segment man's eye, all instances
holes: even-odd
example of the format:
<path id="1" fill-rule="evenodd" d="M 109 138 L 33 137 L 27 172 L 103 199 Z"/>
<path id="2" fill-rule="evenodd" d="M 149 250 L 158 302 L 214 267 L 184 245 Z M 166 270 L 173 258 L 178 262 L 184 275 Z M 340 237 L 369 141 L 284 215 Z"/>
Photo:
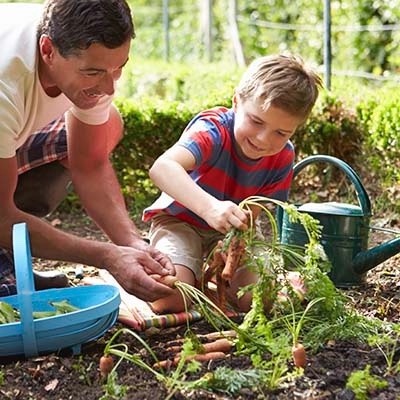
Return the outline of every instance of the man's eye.
<path id="1" fill-rule="evenodd" d="M 102 73 L 98 71 L 94 71 L 92 72 L 86 72 L 83 74 L 89 77 L 99 76 Z"/>

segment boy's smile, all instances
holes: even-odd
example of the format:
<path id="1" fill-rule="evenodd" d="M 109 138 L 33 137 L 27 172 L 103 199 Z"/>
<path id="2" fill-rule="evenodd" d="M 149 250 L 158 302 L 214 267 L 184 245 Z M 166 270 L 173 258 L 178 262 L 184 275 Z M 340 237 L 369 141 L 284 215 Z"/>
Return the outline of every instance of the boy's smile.
<path id="1" fill-rule="evenodd" d="M 303 121 L 301 117 L 292 115 L 280 108 L 271 105 L 266 111 L 263 111 L 260 105 L 249 100 L 241 100 L 236 94 L 233 99 L 233 108 L 235 112 L 235 119 L 234 134 L 238 150 L 245 156 L 251 159 L 255 159 L 276 154 L 282 150 L 288 141 L 293 135 L 297 128 Z"/>

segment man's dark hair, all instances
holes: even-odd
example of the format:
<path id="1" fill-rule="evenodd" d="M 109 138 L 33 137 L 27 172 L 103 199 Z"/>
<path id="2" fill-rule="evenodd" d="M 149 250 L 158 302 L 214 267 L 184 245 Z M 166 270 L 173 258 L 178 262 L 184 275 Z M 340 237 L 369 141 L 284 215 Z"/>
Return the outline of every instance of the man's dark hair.
<path id="1" fill-rule="evenodd" d="M 40 39 L 41 35 L 47 35 L 52 41 L 57 48 L 60 54 L 64 57 L 78 54 L 81 50 L 85 50 L 92 44 L 97 43 L 111 49 L 119 47 L 129 39 L 135 37 L 135 33 L 130 8 L 125 0 L 46 0 L 42 17 L 37 30 L 37 38 Z"/>

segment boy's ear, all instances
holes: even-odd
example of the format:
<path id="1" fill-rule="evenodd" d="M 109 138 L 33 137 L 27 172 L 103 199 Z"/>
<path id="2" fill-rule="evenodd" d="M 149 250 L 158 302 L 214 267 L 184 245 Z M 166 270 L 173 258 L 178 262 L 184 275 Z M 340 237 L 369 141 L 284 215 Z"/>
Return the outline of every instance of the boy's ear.
<path id="1" fill-rule="evenodd" d="M 238 100 L 238 96 L 235 92 L 232 98 L 232 105 L 233 111 L 237 111 Z"/>

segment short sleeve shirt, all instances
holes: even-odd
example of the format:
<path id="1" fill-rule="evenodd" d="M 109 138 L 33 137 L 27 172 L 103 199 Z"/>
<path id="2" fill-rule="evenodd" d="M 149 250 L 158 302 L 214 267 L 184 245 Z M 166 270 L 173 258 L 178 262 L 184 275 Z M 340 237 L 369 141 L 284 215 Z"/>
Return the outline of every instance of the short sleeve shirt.
<path id="1" fill-rule="evenodd" d="M 110 104 L 112 100 L 111 96 L 106 96 L 93 108 L 89 110 L 82 110 L 75 107 L 69 99 L 63 94 L 53 98 L 48 96 L 44 91 L 41 85 L 38 74 L 38 53 L 36 31 L 40 19 L 43 5 L 38 4 L 1 3 L 0 8 L 0 46 L 1 50 L 0 65 L 0 158 L 9 158 L 14 156 L 17 150 L 27 139 L 32 134 L 69 110 L 82 122 L 95 125 L 108 121 Z"/>
<path id="2" fill-rule="evenodd" d="M 235 115 L 233 110 L 222 107 L 217 107 L 201 112 L 191 121 L 179 140 L 179 144 L 189 150 L 195 158 L 196 166 L 189 174 L 194 181 L 207 192 L 220 200 L 229 200 L 238 204 L 249 196 L 262 196 L 284 201 L 287 200 L 293 174 L 294 148 L 290 140 L 279 153 L 254 160 L 245 157 L 238 152 L 234 136 L 234 125 Z M 147 221 L 160 212 L 164 212 L 201 228 L 209 228 L 205 221 L 200 218 L 164 193 L 149 207 L 144 210 L 143 219 Z"/>

